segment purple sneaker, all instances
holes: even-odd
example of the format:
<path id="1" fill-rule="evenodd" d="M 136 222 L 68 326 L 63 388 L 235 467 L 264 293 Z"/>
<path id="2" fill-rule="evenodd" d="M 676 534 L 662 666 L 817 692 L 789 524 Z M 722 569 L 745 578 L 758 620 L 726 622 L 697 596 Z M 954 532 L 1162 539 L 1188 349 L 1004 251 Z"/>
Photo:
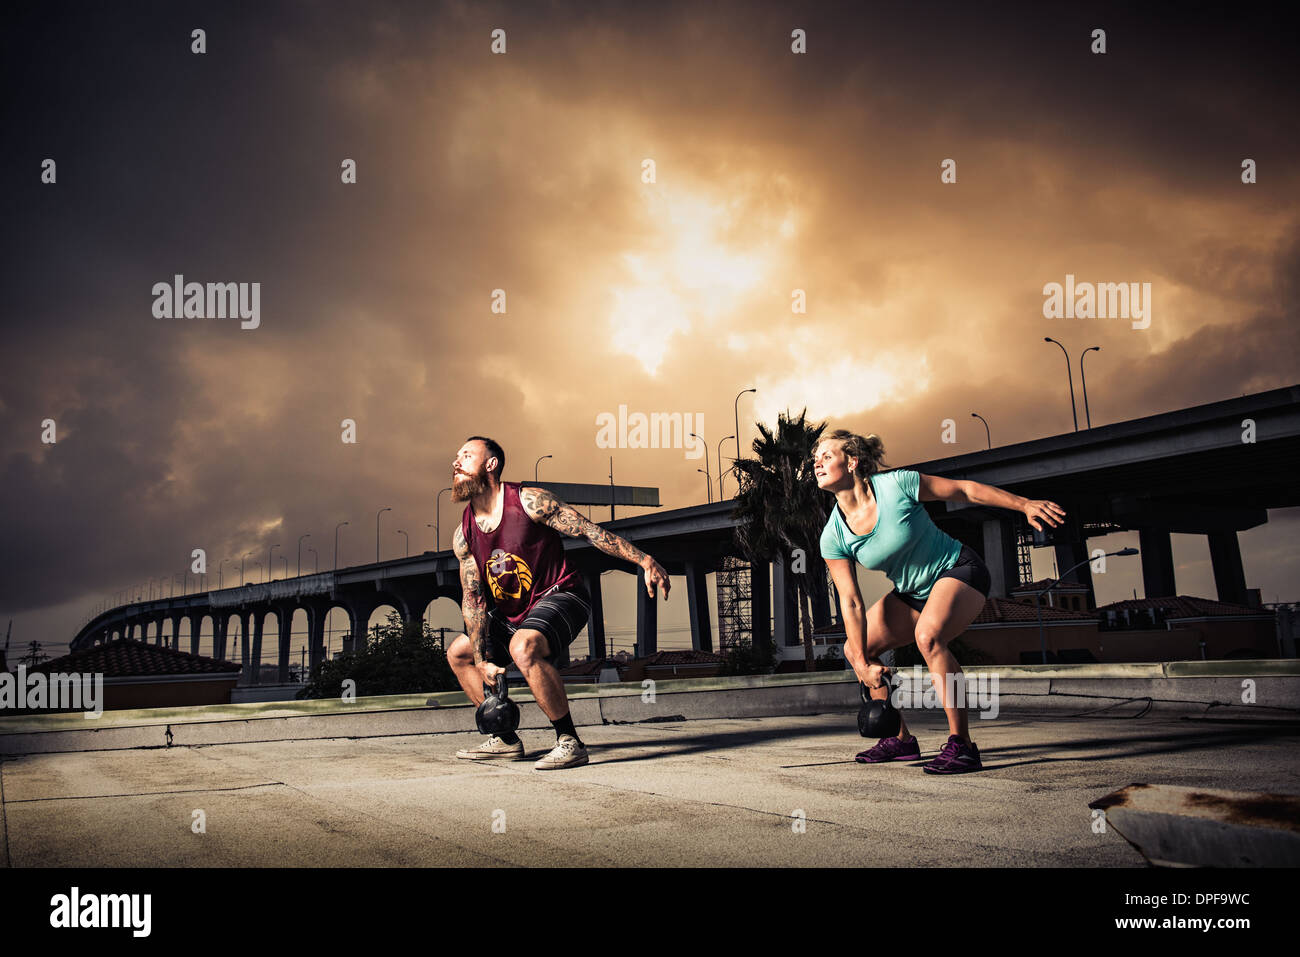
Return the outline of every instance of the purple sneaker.
<path id="1" fill-rule="evenodd" d="M 891 761 L 913 761 L 919 759 L 920 755 L 919 744 L 913 735 L 907 742 L 900 741 L 897 737 L 891 737 L 881 738 L 875 746 L 856 755 L 854 760 L 859 763 L 879 763 Z"/>
<path id="2" fill-rule="evenodd" d="M 972 742 L 966 742 L 956 735 L 951 735 L 936 758 L 921 767 L 926 773 L 941 774 L 963 773 L 982 770 L 982 765 L 977 746 Z"/>

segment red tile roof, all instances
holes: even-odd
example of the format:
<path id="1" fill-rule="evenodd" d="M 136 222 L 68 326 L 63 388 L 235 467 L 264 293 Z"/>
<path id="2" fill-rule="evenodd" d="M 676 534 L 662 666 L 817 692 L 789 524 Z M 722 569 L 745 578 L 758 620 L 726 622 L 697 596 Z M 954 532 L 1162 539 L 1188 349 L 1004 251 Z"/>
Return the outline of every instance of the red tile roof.
<path id="1" fill-rule="evenodd" d="M 645 660 L 646 666 L 672 666 L 718 664 L 724 660 L 721 655 L 711 652 L 688 650 L 673 650 L 661 651 L 649 656 Z"/>
<path id="2" fill-rule="evenodd" d="M 1153 598 L 1128 599 L 1098 607 L 1099 612 L 1112 611 L 1158 609 L 1164 612 L 1166 620 L 1173 619 L 1249 615 L 1272 617 L 1273 613 L 1270 609 L 1253 608 L 1237 604 L 1193 596 L 1169 596 Z"/>
<path id="3" fill-rule="evenodd" d="M 133 639 L 119 639 L 41 663 L 27 671 L 46 673 L 102 673 L 106 678 L 210 674 L 214 676 L 236 677 L 242 669 L 240 664 L 187 653 Z"/>
<path id="4" fill-rule="evenodd" d="M 991 597 L 986 600 L 984 607 L 971 624 L 981 624 L 1038 622 L 1038 612 L 1034 603 L 1004 598 Z M 1085 623 L 1097 623 L 1097 615 L 1092 612 L 1071 610 L 1048 606 L 1042 606 L 1041 611 L 1043 623 L 1070 621 Z"/>
<path id="5" fill-rule="evenodd" d="M 1029 583 L 1018 585 L 1008 590 L 1011 594 L 1026 593 L 1035 593 L 1044 589 L 1053 583 L 1053 579 L 1042 579 Z M 1053 592 L 1085 592 L 1089 590 L 1087 585 L 1069 581 L 1060 581 L 1052 588 Z"/>

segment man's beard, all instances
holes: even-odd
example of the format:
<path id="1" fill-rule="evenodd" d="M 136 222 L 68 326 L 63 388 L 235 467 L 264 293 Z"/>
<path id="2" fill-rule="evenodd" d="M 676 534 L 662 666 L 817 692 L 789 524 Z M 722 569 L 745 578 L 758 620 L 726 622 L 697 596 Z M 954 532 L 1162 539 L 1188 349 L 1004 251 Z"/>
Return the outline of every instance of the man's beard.
<path id="1" fill-rule="evenodd" d="M 452 498 L 454 502 L 467 501 L 474 496 L 486 491 L 488 487 L 486 470 L 485 469 L 472 476 L 467 476 L 462 479 L 457 477 L 453 477 Z"/>

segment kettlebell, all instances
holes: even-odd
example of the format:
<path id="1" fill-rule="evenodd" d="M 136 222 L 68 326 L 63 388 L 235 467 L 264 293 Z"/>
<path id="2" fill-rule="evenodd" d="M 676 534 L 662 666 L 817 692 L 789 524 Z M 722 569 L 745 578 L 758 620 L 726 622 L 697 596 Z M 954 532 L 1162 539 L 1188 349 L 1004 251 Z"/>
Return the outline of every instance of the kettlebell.
<path id="1" fill-rule="evenodd" d="M 880 738 L 896 736 L 901 728 L 901 714 L 892 702 L 893 684 L 892 672 L 885 681 L 889 691 L 884 699 L 872 698 L 866 685 L 860 682 L 860 694 L 863 704 L 858 713 L 858 731 L 865 738 Z"/>
<path id="2" fill-rule="evenodd" d="M 518 704 L 508 698 L 508 686 L 506 674 L 497 675 L 495 692 L 490 692 L 485 684 L 485 699 L 476 710 L 476 724 L 480 733 L 498 735 L 511 733 L 519 727 L 520 713 Z"/>

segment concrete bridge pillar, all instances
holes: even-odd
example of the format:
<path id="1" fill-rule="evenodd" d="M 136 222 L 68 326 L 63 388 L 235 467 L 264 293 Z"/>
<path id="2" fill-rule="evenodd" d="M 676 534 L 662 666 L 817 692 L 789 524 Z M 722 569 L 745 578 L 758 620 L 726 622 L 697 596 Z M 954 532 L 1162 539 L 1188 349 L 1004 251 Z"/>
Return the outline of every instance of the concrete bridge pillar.
<path id="1" fill-rule="evenodd" d="M 792 578 L 788 570 L 783 553 L 778 553 L 772 563 L 772 596 L 774 636 L 778 650 L 798 644 L 797 607 L 797 595 Z"/>
<path id="2" fill-rule="evenodd" d="M 750 576 L 751 602 L 751 638 L 758 660 L 768 661 L 769 645 L 773 638 L 772 629 L 772 583 L 771 564 L 766 561 L 751 562 Z"/>
<path id="3" fill-rule="evenodd" d="M 289 680 L 289 667 L 291 647 L 291 630 L 294 610 L 293 606 L 281 607 L 277 607 L 279 629 L 278 640 L 278 681 L 286 684 Z"/>
<path id="4" fill-rule="evenodd" d="M 708 567 L 702 563 L 689 561 L 686 564 L 687 592 L 692 642 L 692 649 L 712 652 L 713 647 L 709 609 L 707 583 Z"/>
<path id="5" fill-rule="evenodd" d="M 818 552 L 807 555 L 808 574 L 807 578 L 810 596 L 812 623 L 815 628 L 828 626 L 831 622 L 830 585 L 827 566 Z"/>
<path id="6" fill-rule="evenodd" d="M 603 658 L 607 655 L 603 613 L 602 576 L 598 570 L 584 573 L 584 580 L 591 597 L 591 609 L 589 613 L 588 628 L 589 655 L 594 658 Z"/>
<path id="7" fill-rule="evenodd" d="M 357 654 L 362 654 L 367 646 L 367 636 L 370 617 L 377 606 L 371 602 L 355 601 L 345 603 L 351 630 L 352 647 Z"/>
<path id="8" fill-rule="evenodd" d="M 241 666 L 250 683 L 255 685 L 260 683 L 261 670 L 260 665 L 263 634 L 265 623 L 266 608 L 260 608 L 252 613 L 252 625 L 251 648 L 248 634 L 241 641 Z"/>
<path id="9" fill-rule="evenodd" d="M 1151 598 L 1177 595 L 1170 534 L 1167 529 L 1143 528 L 1139 531 L 1139 546 L 1141 557 L 1144 588 L 1144 597 Z"/>
<path id="10" fill-rule="evenodd" d="M 304 604 L 308 620 L 308 652 L 310 669 L 314 673 L 325 658 L 324 634 L 326 617 L 328 613 L 328 606 L 313 602 Z"/>
<path id="11" fill-rule="evenodd" d="M 1247 590 L 1237 532 L 1232 530 L 1217 532 L 1212 532 L 1207 535 L 1218 600 L 1245 605 L 1247 601 Z"/>
<path id="12" fill-rule="evenodd" d="M 652 598 L 647 594 L 644 568 L 637 568 L 637 623 L 635 655 L 639 658 L 657 653 L 657 625 L 658 609 L 657 602 L 662 600 L 662 597 Z"/>
<path id="13" fill-rule="evenodd" d="M 190 654 L 199 655 L 199 646 L 201 635 L 201 627 L 203 616 L 196 614 L 192 614 L 188 616 L 190 623 Z"/>
<path id="14" fill-rule="evenodd" d="M 227 622 L 224 615 L 214 610 L 211 616 L 212 620 L 212 642 L 210 656 L 217 660 L 221 659 L 227 631 Z"/>
<path id="15" fill-rule="evenodd" d="M 990 597 L 1008 598 L 1009 590 L 1019 585 L 1019 575 L 1015 519 L 1006 516 L 983 520 L 983 549 L 982 556 L 990 572 L 991 582 Z"/>
<path id="16" fill-rule="evenodd" d="M 184 618 L 182 615 L 174 615 L 171 617 L 172 629 L 170 647 L 174 650 L 179 650 L 179 631 L 180 625 Z"/>
<path id="17" fill-rule="evenodd" d="M 1062 572 L 1074 568 L 1063 576 L 1061 580 L 1086 585 L 1089 590 L 1087 597 L 1087 606 L 1091 609 L 1096 607 L 1095 597 L 1086 540 L 1080 540 L 1056 543 L 1054 547 L 1058 571 Z"/>

